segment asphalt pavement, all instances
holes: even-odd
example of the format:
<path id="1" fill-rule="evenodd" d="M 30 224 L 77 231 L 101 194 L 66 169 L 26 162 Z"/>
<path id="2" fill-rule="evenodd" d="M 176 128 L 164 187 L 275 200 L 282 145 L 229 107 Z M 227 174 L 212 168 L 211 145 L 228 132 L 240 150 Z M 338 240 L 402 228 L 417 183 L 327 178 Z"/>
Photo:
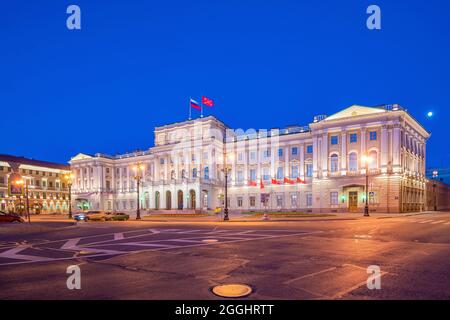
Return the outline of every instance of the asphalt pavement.
<path id="1" fill-rule="evenodd" d="M 2 233 L 0 227 L 0 299 L 220 299 L 210 291 L 217 284 L 242 283 L 250 285 L 254 291 L 244 299 L 450 299 L 450 213 L 442 212 L 416 215 L 374 216 L 367 218 L 345 216 L 287 221 L 262 221 L 258 220 L 226 222 L 198 218 L 164 221 L 92 222 L 63 225 L 61 221 L 46 221 L 51 227 L 40 230 L 22 228 L 15 233 L 10 231 Z M 67 267 L 78 265 L 81 272 L 81 289 L 68 290 L 66 283 L 68 278 Z M 372 271 L 379 267 L 379 287 L 369 289 L 367 283 Z"/>

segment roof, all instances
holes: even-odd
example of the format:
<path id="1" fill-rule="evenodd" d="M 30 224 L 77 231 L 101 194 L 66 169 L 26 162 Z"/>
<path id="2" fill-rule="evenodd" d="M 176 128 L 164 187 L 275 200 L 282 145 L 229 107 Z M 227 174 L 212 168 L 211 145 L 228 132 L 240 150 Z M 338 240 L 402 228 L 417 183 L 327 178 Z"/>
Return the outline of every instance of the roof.
<path id="1" fill-rule="evenodd" d="M 1 154 L 0 155 L 0 161 L 17 163 L 37 166 L 64 170 L 70 170 L 70 166 L 62 164 L 51 162 L 33 159 L 32 158 L 28 158 L 21 156 L 20 157 L 11 155 Z"/>

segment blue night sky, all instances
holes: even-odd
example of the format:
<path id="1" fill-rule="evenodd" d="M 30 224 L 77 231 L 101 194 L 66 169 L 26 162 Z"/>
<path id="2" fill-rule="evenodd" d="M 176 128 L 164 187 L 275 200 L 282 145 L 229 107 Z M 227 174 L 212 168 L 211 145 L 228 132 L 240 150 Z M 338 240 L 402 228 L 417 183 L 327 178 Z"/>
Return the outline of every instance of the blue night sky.
<path id="1" fill-rule="evenodd" d="M 90 153 L 102 152 L 111 154 L 150 148 L 153 144 L 153 130 L 155 126 L 187 119 L 189 96 L 199 99 L 202 94 L 215 99 L 216 107 L 206 110 L 234 128 L 268 128 L 296 124 L 308 124 L 316 114 L 331 114 L 353 104 L 372 105 L 400 103 L 433 134 L 428 145 L 428 166 L 450 166 L 450 142 L 447 125 L 450 114 L 450 67 L 449 20 L 450 4 L 449 0 L 343 1 L 247 1 L 243 0 L 201 1 L 129 1 L 58 0 L 22 1 L 3 1 L 0 12 L 0 78 L 1 134 L 0 153 L 4 153 L 63 163 L 79 152 Z M 380 5 L 382 13 L 382 31 L 366 29 L 366 8 L 371 4 Z M 82 29 L 73 31 L 66 29 L 66 7 L 74 3 L 81 7 Z M 425 116 L 431 109 L 435 116 L 429 119 Z"/>

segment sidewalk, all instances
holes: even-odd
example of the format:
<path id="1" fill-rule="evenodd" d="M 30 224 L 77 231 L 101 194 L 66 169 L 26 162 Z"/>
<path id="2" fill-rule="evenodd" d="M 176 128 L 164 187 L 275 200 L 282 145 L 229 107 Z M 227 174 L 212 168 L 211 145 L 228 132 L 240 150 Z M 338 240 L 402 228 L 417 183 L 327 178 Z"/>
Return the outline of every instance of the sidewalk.
<path id="1" fill-rule="evenodd" d="M 362 213 L 315 213 L 292 215 L 294 214 L 286 215 L 276 213 L 274 214 L 268 214 L 269 221 L 307 221 L 340 220 L 371 219 L 383 219 L 430 214 L 437 212 L 431 211 L 426 212 L 394 213 L 370 213 L 370 217 L 364 217 Z M 176 215 L 172 214 L 157 213 L 149 215 L 142 215 L 142 221 L 153 222 L 208 222 L 223 221 L 223 213 L 210 215 L 201 214 L 185 214 L 184 216 L 180 214 Z M 39 215 L 31 215 L 31 222 L 48 222 L 75 223 L 74 219 L 69 219 L 67 215 L 48 215 L 43 214 Z M 255 222 L 263 220 L 263 214 L 248 214 L 232 213 L 228 216 L 230 217 L 230 222 Z M 135 220 L 135 215 L 130 215 L 130 222 L 133 221 L 140 222 Z"/>

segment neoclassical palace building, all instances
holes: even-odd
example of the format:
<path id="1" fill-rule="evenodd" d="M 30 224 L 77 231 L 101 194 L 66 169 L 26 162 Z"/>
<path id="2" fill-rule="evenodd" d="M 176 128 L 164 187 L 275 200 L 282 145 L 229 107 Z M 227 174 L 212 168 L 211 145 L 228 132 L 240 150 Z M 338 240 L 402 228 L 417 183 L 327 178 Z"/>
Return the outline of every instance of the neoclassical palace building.
<path id="1" fill-rule="evenodd" d="M 426 203 L 426 180 L 425 175 L 426 143 L 430 135 L 405 109 L 398 105 L 386 105 L 378 107 L 368 107 L 355 105 L 329 116 L 316 116 L 310 125 L 262 130 L 233 130 L 215 117 L 211 116 L 156 127 L 154 146 L 147 150 L 113 156 L 102 154 L 89 155 L 80 153 L 69 161 L 74 175 L 72 191 L 75 204 L 79 209 L 86 209 L 135 212 L 137 204 L 137 178 L 140 179 L 139 201 L 142 210 L 211 210 L 224 204 L 225 168 L 228 173 L 228 203 L 231 211 L 263 211 L 346 212 L 363 210 L 366 195 L 371 211 L 392 213 L 424 210 Z M 367 173 L 369 181 L 367 193 L 365 187 Z"/>

